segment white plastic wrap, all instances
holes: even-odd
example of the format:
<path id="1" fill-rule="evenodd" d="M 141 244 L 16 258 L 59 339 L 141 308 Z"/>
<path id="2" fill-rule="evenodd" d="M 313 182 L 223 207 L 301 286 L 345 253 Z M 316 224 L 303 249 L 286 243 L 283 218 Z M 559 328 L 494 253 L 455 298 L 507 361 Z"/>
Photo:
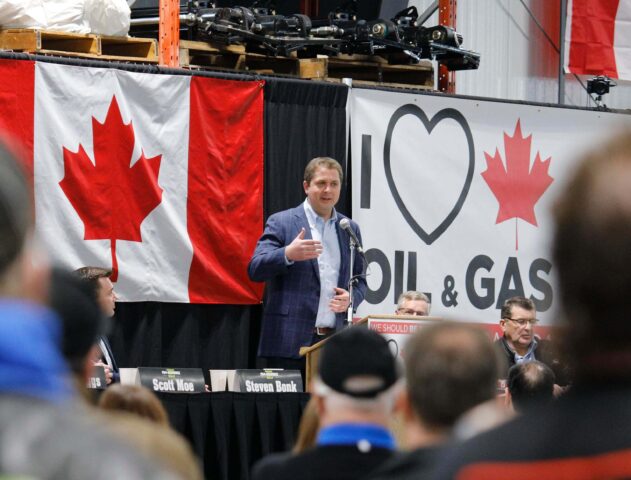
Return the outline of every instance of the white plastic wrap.
<path id="1" fill-rule="evenodd" d="M 47 24 L 46 14 L 43 4 L 43 0 L 0 0 L 0 25 L 3 28 L 44 28 Z"/>
<path id="2" fill-rule="evenodd" d="M 131 11 L 126 0 L 0 0 L 0 28 L 36 28 L 77 33 L 91 33 L 116 36 L 125 36 L 129 32 Z"/>
<path id="3" fill-rule="evenodd" d="M 91 33 L 90 26 L 85 15 L 85 0 L 43 0 L 43 3 L 47 19 L 47 26 L 43 28 L 50 30 L 61 31 L 76 33 Z"/>
<path id="4" fill-rule="evenodd" d="M 126 0 L 85 0 L 85 14 L 92 33 L 104 35 L 117 36 L 124 36 L 128 34 L 130 26 L 130 22 L 131 10 Z"/>

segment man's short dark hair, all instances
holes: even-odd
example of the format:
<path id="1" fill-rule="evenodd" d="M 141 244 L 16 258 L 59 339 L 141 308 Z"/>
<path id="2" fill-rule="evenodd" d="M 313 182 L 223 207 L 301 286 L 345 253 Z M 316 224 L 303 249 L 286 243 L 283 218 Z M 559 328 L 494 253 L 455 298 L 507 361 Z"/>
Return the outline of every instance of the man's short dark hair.
<path id="1" fill-rule="evenodd" d="M 511 395 L 513 405 L 516 411 L 523 411 L 530 405 L 536 403 L 540 404 L 549 402 L 553 400 L 555 377 L 553 371 L 546 365 L 538 361 L 529 361 L 512 366 L 509 370 L 508 375 L 508 388 Z"/>
<path id="2" fill-rule="evenodd" d="M 576 368 L 583 369 L 589 357 L 608 356 L 610 360 L 600 360 L 601 366 L 594 366 L 597 374 L 621 369 L 622 363 L 611 358 L 613 354 L 627 355 L 631 344 L 631 294 L 631 234 L 631 132 L 625 131 L 604 144 L 600 143 L 585 156 L 558 199 L 553 210 L 556 226 L 556 231 L 552 247 L 554 263 L 558 271 L 560 294 L 567 319 L 571 324 L 567 338 L 578 363 Z M 623 370 L 628 373 L 628 362 Z"/>
<path id="3" fill-rule="evenodd" d="M 343 181 L 343 171 L 340 163 L 336 160 L 330 157 L 316 157 L 309 162 L 305 168 L 304 175 L 304 181 L 309 185 L 318 167 L 324 167 L 324 168 L 337 170 L 339 175 L 340 183 Z"/>
<path id="4" fill-rule="evenodd" d="M 494 397 L 496 392 L 496 383 L 499 372 L 497 354 L 487 333 L 476 326 L 452 322 L 445 322 L 423 327 L 406 344 L 406 372 L 407 386 L 412 406 L 415 412 L 424 423 L 432 427 L 451 428 L 459 417 L 473 407 Z"/>
<path id="5" fill-rule="evenodd" d="M 87 267 L 82 267 L 74 271 L 74 274 L 81 280 L 91 287 L 93 296 L 97 300 L 100 287 L 99 280 L 101 278 L 109 278 L 112 274 L 112 270 L 99 267 L 89 266 L 85 266 Z"/>
<path id="6" fill-rule="evenodd" d="M 33 217 L 32 200 L 29 187 L 21 165 L 15 155 L 6 145 L 2 138 L 0 138 L 0 274 L 4 273 L 9 266 L 14 262 L 22 250 L 26 239 L 27 233 L 32 224 Z"/>
<path id="7" fill-rule="evenodd" d="M 516 296 L 510 298 L 506 300 L 502 306 L 501 311 L 501 318 L 511 318 L 511 313 L 513 306 L 517 306 L 529 311 L 535 311 L 536 309 L 533 301 L 532 300 L 522 296 Z"/>

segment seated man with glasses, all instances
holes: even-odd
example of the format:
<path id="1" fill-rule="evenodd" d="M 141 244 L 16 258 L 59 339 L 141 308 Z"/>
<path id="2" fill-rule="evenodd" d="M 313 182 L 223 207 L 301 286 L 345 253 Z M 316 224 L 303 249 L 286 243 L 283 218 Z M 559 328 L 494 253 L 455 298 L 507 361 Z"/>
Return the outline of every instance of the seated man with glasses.
<path id="1" fill-rule="evenodd" d="M 516 364 L 537 360 L 549 366 L 554 371 L 558 385 L 567 385 L 569 381 L 565 365 L 558 357 L 556 350 L 550 341 L 539 338 L 534 332 L 535 326 L 538 322 L 535 305 L 532 300 L 519 296 L 507 299 L 501 309 L 500 325 L 504 336 L 495 342 L 496 347 L 507 361 L 506 369 L 502 378 L 507 378 L 509 368 Z"/>
<path id="2" fill-rule="evenodd" d="M 403 293 L 398 297 L 396 315 L 407 315 L 428 316 L 430 311 L 431 303 L 429 297 L 423 293 L 411 290 Z"/>

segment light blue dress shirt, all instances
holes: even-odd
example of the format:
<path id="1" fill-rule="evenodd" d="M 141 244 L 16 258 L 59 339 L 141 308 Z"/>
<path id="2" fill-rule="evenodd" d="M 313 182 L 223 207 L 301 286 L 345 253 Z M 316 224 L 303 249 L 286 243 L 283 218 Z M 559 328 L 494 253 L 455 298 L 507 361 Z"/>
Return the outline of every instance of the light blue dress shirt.
<path id="1" fill-rule="evenodd" d="M 336 226 L 337 214 L 334 208 L 330 219 L 326 221 L 315 212 L 306 198 L 304 205 L 306 215 L 310 228 L 312 238 L 321 242 L 323 249 L 317 260 L 319 269 L 320 285 L 320 294 L 318 310 L 315 325 L 317 327 L 325 327 L 334 328 L 336 324 L 336 314 L 329 308 L 329 303 L 335 295 L 335 288 L 337 287 L 341 261 L 341 255 Z"/>
<path id="2" fill-rule="evenodd" d="M 518 364 L 530 361 L 536 360 L 534 352 L 538 344 L 537 339 L 533 337 L 533 340 L 530 345 L 528 350 L 525 355 L 521 356 L 515 352 L 514 358 L 516 364 Z"/>

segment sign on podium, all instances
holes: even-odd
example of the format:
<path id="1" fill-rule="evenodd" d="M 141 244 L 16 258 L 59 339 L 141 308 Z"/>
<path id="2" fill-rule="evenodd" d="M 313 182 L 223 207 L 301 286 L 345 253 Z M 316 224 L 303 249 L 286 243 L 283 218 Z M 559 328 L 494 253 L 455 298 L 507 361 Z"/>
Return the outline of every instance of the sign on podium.
<path id="1" fill-rule="evenodd" d="M 405 315 L 369 315 L 354 323 L 351 328 L 369 328 L 378 332 L 385 336 L 388 340 L 394 355 L 402 355 L 405 343 L 410 336 L 417 330 L 423 326 L 443 320 L 442 318 L 427 316 L 426 317 Z M 321 349 L 332 336 L 331 336 L 309 347 L 302 347 L 300 350 L 300 355 L 306 357 L 306 377 L 307 391 L 310 391 L 310 387 L 311 379 L 317 374 L 317 365 Z"/>

